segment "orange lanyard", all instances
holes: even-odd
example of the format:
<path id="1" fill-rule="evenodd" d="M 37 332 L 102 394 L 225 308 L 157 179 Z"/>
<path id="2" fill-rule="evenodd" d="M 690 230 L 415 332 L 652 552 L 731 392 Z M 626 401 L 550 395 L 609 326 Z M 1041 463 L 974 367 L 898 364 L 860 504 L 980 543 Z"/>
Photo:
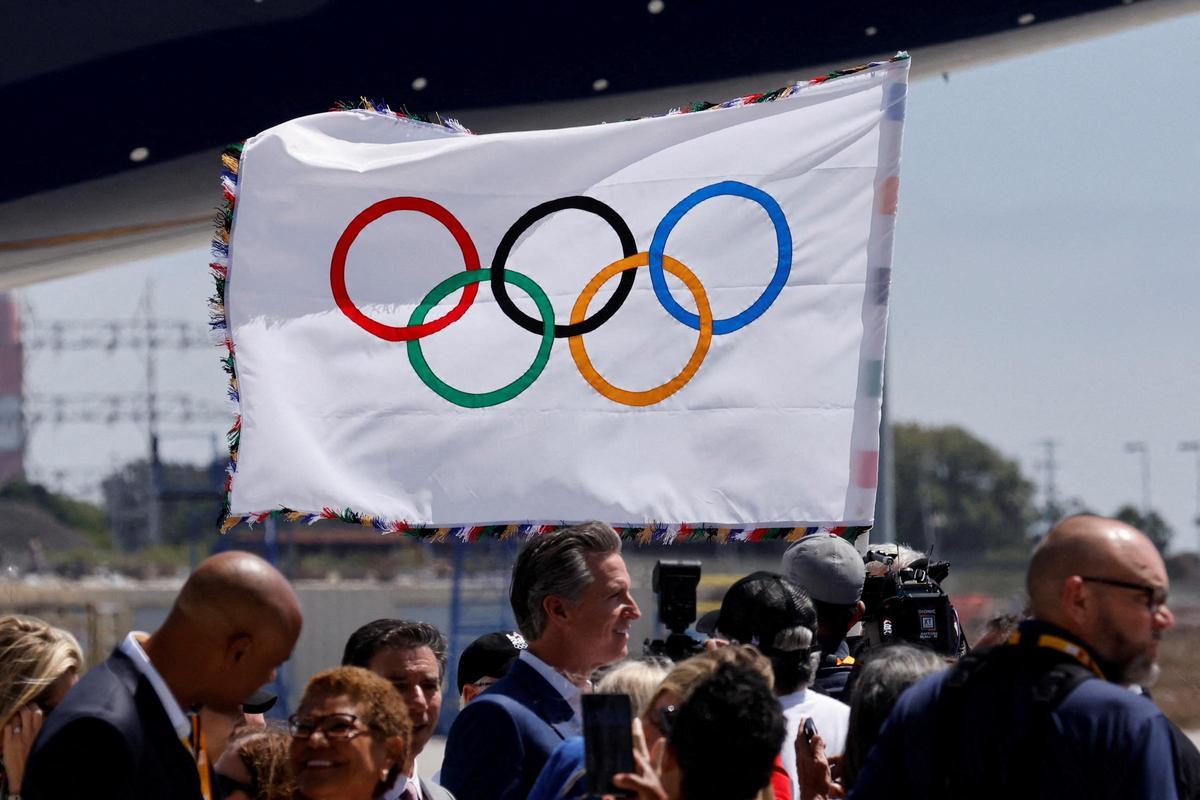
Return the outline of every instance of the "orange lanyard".
<path id="1" fill-rule="evenodd" d="M 1035 642 L 1036 646 L 1055 650 L 1071 656 L 1101 679 L 1105 679 L 1105 675 L 1085 648 L 1058 636 L 1051 634 L 1039 634 Z M 1019 645 L 1022 641 L 1022 636 L 1019 630 L 1010 635 L 1006 644 L 1011 645 Z"/>
<path id="2" fill-rule="evenodd" d="M 204 800 L 213 800 L 210 775 L 204 734 L 201 727 L 198 713 L 189 714 L 192 727 L 192 734 L 189 741 L 185 739 L 184 743 L 195 758 L 199 779 L 201 794 Z"/>

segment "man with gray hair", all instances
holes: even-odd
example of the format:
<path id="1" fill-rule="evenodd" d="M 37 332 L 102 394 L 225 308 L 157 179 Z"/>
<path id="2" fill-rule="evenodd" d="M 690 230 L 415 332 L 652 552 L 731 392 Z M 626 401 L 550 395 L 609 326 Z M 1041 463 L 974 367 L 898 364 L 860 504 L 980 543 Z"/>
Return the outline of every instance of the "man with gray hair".
<path id="1" fill-rule="evenodd" d="M 582 733 L 581 695 L 590 688 L 589 676 L 596 668 L 619 661 L 627 655 L 631 623 L 642 615 L 631 593 L 630 578 L 621 554 L 621 539 L 609 525 L 593 521 L 531 538 L 520 551 L 513 568 L 510 601 L 520 631 L 528 643 L 506 675 L 460 711 L 448 735 L 441 779 L 459 800 L 525 800 L 551 752 L 567 737 Z"/>

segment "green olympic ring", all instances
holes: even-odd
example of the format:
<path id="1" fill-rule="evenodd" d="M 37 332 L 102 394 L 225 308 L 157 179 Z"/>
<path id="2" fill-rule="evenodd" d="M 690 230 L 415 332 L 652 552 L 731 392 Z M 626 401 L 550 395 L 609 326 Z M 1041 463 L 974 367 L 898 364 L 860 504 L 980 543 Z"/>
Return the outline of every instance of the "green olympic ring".
<path id="1" fill-rule="evenodd" d="M 503 272 L 503 280 L 520 288 L 533 299 L 542 319 L 542 336 L 540 346 L 531 366 L 514 381 L 496 390 L 480 393 L 470 393 L 451 386 L 437 377 L 429 366 L 422 352 L 420 338 L 407 340 L 408 356 L 414 370 L 425 385 L 445 400 L 465 408 L 480 408 L 498 405 L 513 399 L 534 383 L 548 363 L 555 336 L 554 310 L 545 292 L 528 276 L 508 269 Z M 437 284 L 413 311 L 408 324 L 414 326 L 423 324 L 426 316 L 439 302 L 453 292 L 470 284 L 490 281 L 492 269 L 484 268 L 457 273 Z"/>

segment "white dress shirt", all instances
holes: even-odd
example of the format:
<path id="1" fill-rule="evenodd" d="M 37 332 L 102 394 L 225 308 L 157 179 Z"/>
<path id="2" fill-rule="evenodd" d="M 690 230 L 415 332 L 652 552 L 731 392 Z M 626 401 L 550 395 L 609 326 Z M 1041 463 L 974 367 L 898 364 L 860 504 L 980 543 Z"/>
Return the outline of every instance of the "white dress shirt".
<path id="1" fill-rule="evenodd" d="M 520 651 L 518 658 L 533 668 L 560 694 L 574 712 L 570 721 L 559 723 L 558 727 L 569 735 L 582 735 L 582 695 L 585 691 L 572 682 L 557 670 L 526 649 Z M 589 691 L 591 685 L 589 681 Z"/>
<path id="2" fill-rule="evenodd" d="M 405 790 L 411 782 L 416 800 L 424 800 L 418 775 L 416 763 L 414 761 L 413 772 L 411 777 L 402 774 L 398 777 L 394 786 L 378 798 L 378 800 L 400 800 L 404 795 Z"/>
<path id="3" fill-rule="evenodd" d="M 162 677 L 153 665 L 141 645 L 141 641 L 149 638 L 149 634 L 135 631 L 128 634 L 120 646 L 120 651 L 130 658 L 136 668 L 150 683 L 161 705 L 166 712 L 171 723 L 178 736 L 186 742 L 189 738 L 192 730 L 190 721 Z"/>

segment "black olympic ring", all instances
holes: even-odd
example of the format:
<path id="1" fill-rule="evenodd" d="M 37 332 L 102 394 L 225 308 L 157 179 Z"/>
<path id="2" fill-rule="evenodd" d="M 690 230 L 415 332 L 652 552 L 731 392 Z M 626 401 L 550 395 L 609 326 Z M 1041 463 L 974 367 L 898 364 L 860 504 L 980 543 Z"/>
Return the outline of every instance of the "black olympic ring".
<path id="1" fill-rule="evenodd" d="M 512 248 L 523 233 L 538 220 L 560 210 L 575 209 L 590 212 L 600 217 L 612 227 L 619 238 L 624 258 L 629 258 L 638 252 L 633 234 L 624 220 L 614 209 L 597 199 L 584 196 L 570 196 L 545 202 L 529 210 L 513 224 L 503 236 L 496 250 L 491 269 L 490 285 L 498 305 L 508 318 L 531 333 L 542 334 L 544 322 L 526 314 L 510 298 L 505 281 L 505 265 Z M 593 315 L 576 324 L 554 325 L 554 338 L 569 338 L 589 333 L 608 321 L 624 303 L 634 286 L 636 270 L 630 269 L 621 273 L 616 290 L 607 302 Z"/>

